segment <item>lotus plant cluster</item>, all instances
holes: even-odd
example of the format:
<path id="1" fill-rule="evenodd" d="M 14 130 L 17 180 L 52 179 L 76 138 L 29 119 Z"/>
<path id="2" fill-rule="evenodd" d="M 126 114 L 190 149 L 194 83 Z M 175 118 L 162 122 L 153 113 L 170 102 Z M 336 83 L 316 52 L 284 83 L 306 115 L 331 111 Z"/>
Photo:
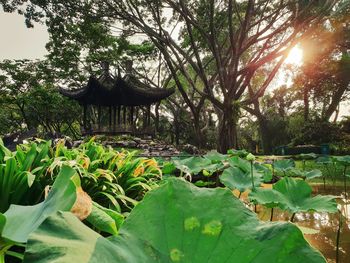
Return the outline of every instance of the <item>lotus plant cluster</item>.
<path id="1" fill-rule="evenodd" d="M 123 220 L 125 213 L 129 212 L 143 197 L 146 192 L 156 187 L 162 176 L 161 170 L 154 159 L 140 158 L 135 158 L 136 152 L 116 151 L 111 148 L 107 148 L 97 143 L 93 139 L 76 148 L 68 149 L 65 145 L 63 140 L 58 142 L 54 147 L 50 141 L 38 140 L 18 145 L 15 152 L 8 150 L 0 139 L 0 214 L 0 263 L 4 262 L 5 256 L 23 259 L 22 253 L 11 250 L 15 245 L 15 250 L 23 251 L 20 247 L 26 242 L 30 233 L 50 214 L 57 211 L 70 211 L 96 231 L 111 234 L 117 234 L 117 228 Z"/>
<path id="2" fill-rule="evenodd" d="M 326 262 L 322 254 L 308 244 L 299 228 L 291 222 L 264 222 L 242 201 L 241 194 L 247 190 L 251 204 L 259 204 L 288 211 L 293 215 L 301 211 L 318 211 L 337 212 L 336 202 L 332 196 L 311 196 L 311 188 L 306 181 L 315 176 L 298 169 L 297 178 L 289 176 L 294 166 L 291 161 L 278 161 L 267 165 L 258 162 L 255 156 L 244 151 L 231 150 L 225 155 L 210 151 L 204 156 L 177 157 L 167 161 L 136 157 L 136 152 L 117 151 L 101 145 L 92 140 L 76 148 L 67 149 L 62 141 L 54 146 L 48 141 L 38 141 L 18 146 L 16 151 L 10 152 L 0 141 L 0 195 L 1 199 L 0 222 L 0 263 L 13 261 L 28 263 L 69 262 L 89 263 L 112 262 L 141 263 L 166 262 L 242 262 L 284 262 L 288 263 L 307 262 L 313 263 Z M 271 189 L 262 188 L 264 183 L 274 183 Z M 232 189 L 239 192 L 238 198 L 232 194 Z"/>

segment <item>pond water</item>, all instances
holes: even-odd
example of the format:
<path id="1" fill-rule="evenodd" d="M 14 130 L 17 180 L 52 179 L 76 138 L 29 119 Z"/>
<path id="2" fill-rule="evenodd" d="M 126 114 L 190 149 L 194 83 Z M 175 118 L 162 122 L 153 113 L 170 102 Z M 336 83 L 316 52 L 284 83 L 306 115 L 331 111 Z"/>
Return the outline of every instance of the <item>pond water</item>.
<path id="1" fill-rule="evenodd" d="M 340 186 L 326 185 L 325 190 L 323 184 L 313 184 L 313 195 L 321 194 L 322 195 L 329 195 L 329 194 L 337 196 L 338 207 L 341 212 L 332 214 L 328 213 L 320 213 L 316 212 L 308 213 L 297 213 L 294 219 L 294 223 L 307 229 L 303 231 L 308 242 L 322 253 L 329 263 L 336 263 L 336 247 L 337 234 L 339 226 L 339 220 L 341 215 L 342 226 L 340 230 L 339 249 L 339 262 L 344 263 L 350 263 L 350 199 L 348 195 L 346 199 L 345 196 L 344 188 Z M 273 216 L 273 221 L 282 220 L 287 222 L 292 215 L 277 209 L 274 209 Z M 260 219 L 268 221 L 271 215 L 271 209 L 268 209 L 261 206 L 257 206 L 257 212 Z M 305 234 L 311 232 L 313 234 Z"/>

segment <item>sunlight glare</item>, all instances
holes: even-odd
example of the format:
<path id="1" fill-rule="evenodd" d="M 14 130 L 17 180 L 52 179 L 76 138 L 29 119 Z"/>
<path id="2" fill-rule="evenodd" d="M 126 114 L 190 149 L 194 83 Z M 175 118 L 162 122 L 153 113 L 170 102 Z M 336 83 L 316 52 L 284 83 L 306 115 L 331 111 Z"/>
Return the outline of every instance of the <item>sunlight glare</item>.
<path id="1" fill-rule="evenodd" d="M 300 47 L 296 46 L 295 47 L 291 49 L 285 62 L 288 64 L 292 64 L 296 66 L 298 66 L 302 65 L 303 59 L 303 51 Z"/>

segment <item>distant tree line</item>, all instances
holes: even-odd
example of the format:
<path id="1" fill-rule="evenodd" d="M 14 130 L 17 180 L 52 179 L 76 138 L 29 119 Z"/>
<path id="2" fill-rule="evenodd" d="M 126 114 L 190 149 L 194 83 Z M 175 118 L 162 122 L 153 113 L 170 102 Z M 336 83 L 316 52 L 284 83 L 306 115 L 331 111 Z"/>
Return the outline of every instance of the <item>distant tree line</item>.
<path id="1" fill-rule="evenodd" d="M 152 111 L 158 134 L 162 138 L 176 144 L 191 143 L 203 148 L 216 148 L 223 153 L 230 148 L 260 149 L 265 153 L 271 153 L 276 146 L 283 144 L 303 144 L 327 142 L 338 142 L 347 140 L 347 125 L 346 120 L 339 124 L 339 104 L 348 98 L 350 77 L 349 34 L 349 0 L 319 1 L 306 0 L 294 1 L 247 0 L 243 1 L 226 0 L 222 1 L 211 0 L 149 1 L 129 0 L 117 1 L 20 1 L 8 0 L 1 3 L 5 11 L 23 13 L 27 27 L 34 26 L 35 22 L 45 23 L 49 31 L 48 56 L 42 61 L 5 61 L 1 63 L 0 80 L 1 104 L 9 110 L 0 112 L 1 134 L 37 126 L 46 132 L 79 134 L 80 112 L 79 106 L 56 93 L 59 86 L 74 88 L 82 87 L 90 74 L 99 74 L 101 61 L 108 61 L 115 72 L 124 70 L 126 61 L 132 59 L 135 65 L 135 74 L 154 87 L 177 87 L 175 95 L 155 107 Z M 284 62 L 290 50 L 298 44 L 304 49 L 305 59 L 302 67 L 286 69 Z M 291 87 L 284 86 L 269 92 L 272 82 L 280 70 L 289 71 L 294 81 Z M 326 126 L 332 131 L 321 136 Z"/>

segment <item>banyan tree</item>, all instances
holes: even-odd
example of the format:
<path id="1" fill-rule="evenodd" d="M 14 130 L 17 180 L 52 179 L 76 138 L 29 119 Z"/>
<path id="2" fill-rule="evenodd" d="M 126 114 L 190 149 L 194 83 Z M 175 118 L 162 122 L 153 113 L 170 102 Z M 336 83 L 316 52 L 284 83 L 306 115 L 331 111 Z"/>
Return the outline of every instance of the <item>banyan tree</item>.
<path id="1" fill-rule="evenodd" d="M 138 135 L 145 134 L 150 135 L 154 134 L 154 128 L 151 123 L 151 105 L 159 102 L 174 93 L 174 89 L 153 88 L 137 79 L 131 72 L 132 64 L 129 62 L 127 73 L 122 77 L 119 72 L 117 77 L 112 76 L 109 71 L 109 67 L 107 63 L 103 63 L 103 72 L 100 77 L 90 76 L 87 85 L 80 89 L 70 90 L 60 88 L 61 94 L 78 101 L 83 109 L 83 123 L 82 132 L 84 135 L 89 134 L 131 134 Z"/>

